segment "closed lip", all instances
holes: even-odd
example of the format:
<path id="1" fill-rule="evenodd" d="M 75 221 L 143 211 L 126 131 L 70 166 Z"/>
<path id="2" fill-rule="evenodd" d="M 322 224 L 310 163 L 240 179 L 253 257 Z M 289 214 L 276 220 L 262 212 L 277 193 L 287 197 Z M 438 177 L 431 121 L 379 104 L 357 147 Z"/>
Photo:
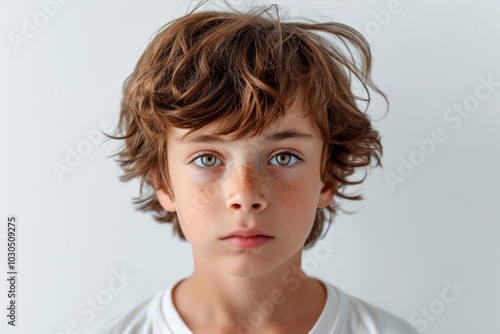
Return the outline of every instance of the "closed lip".
<path id="1" fill-rule="evenodd" d="M 252 237 L 259 236 L 274 237 L 271 235 L 263 230 L 255 228 L 247 228 L 245 229 L 238 229 L 231 232 L 221 237 L 220 239 L 224 239 L 234 237 Z"/>

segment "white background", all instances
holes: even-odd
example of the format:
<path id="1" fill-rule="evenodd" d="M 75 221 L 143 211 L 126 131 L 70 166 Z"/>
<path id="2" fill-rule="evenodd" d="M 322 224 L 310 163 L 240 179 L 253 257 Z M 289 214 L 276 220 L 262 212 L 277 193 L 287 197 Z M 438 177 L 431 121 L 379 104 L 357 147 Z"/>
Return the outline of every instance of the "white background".
<path id="1" fill-rule="evenodd" d="M 313 18 L 336 20 L 355 26 L 369 38 L 373 48 L 375 81 L 388 93 L 392 106 L 387 116 L 374 124 L 382 134 L 384 146 L 384 169 L 375 169 L 362 188 L 366 200 L 345 205 L 358 213 L 339 216 L 327 235 L 338 246 L 327 259 L 309 267 L 309 273 L 336 285 L 351 294 L 386 309 L 409 321 L 412 314 L 423 333 L 499 333 L 500 297 L 500 218 L 499 209 L 500 79 L 500 3 L 491 1 L 403 0 L 394 8 L 389 0 L 361 1 L 308 0 L 306 6 L 296 1 L 283 1 L 293 15 L 301 13 Z M 16 49 L 9 40 L 13 33 L 21 36 L 25 18 L 32 22 L 43 9 L 38 1 L 2 1 L 0 11 L 0 140 L 1 146 L 0 267 L 6 276 L 6 216 L 18 215 L 18 325 L 14 330 L 6 324 L 7 281 L 1 278 L 0 291 L 2 305 L 0 333 L 71 333 L 64 328 L 74 326 L 83 331 L 106 317 L 125 310 L 190 273 L 192 266 L 189 245 L 173 238 L 169 224 L 159 225 L 148 215 L 134 211 L 130 199 L 138 193 L 138 183 L 121 184 L 118 180 L 120 173 L 110 156 L 116 148 L 116 142 L 90 146 L 91 152 L 58 179 L 53 168 L 54 163 L 65 164 L 70 150 L 85 149 L 85 131 L 97 130 L 102 120 L 116 123 L 121 87 L 153 33 L 168 21 L 185 13 L 187 6 L 175 1 L 71 1 L 64 5 Z M 76 312 L 80 306 L 89 311 L 88 298 L 103 297 L 115 270 L 134 277 L 121 292 L 115 293 L 93 320 Z M 392 187 L 386 179 L 388 172 L 397 173 L 403 158 L 420 164 Z M 428 140 L 438 128 L 446 139 L 425 156 L 415 142 Z M 446 280 L 465 286 L 451 303 L 442 302 L 441 292 L 447 289 Z M 447 122 L 448 109 L 467 102 L 471 116 Z M 481 77 L 498 83 L 491 91 L 479 87 L 481 93 L 490 95 L 480 100 L 474 97 Z M 376 96 L 369 112 L 379 120 L 386 106 Z M 388 8 L 394 10 L 390 17 L 382 15 Z M 430 308 L 428 321 L 422 313 Z M 314 251 L 305 255 L 314 258 Z"/>

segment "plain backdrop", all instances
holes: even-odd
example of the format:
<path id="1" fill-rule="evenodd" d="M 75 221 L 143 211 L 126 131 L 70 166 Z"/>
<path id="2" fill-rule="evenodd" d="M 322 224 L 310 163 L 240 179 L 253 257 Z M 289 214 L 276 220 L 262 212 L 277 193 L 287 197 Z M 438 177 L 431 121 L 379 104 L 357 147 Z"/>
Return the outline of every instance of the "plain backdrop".
<path id="1" fill-rule="evenodd" d="M 319 262 L 312 251 L 306 253 L 308 273 L 336 285 L 347 292 L 399 315 L 425 333 L 500 334 L 500 247 L 499 178 L 500 164 L 500 44 L 500 3 L 492 1 L 441 0 L 396 0 L 358 1 L 278 1 L 289 9 L 289 17 L 300 15 L 321 20 L 336 20 L 357 27 L 371 42 L 374 60 L 373 77 L 391 101 L 389 114 L 382 119 L 386 105 L 375 95 L 369 111 L 384 141 L 384 169 L 373 169 L 364 185 L 352 190 L 364 192 L 365 200 L 344 205 L 356 214 L 340 214 L 326 237 L 336 247 Z M 119 183 L 120 171 L 110 156 L 118 145 L 109 141 L 99 146 L 92 134 L 116 124 L 121 88 L 153 34 L 167 22 L 186 13 L 190 4 L 176 1 L 5 1 L 0 4 L 0 137 L 1 153 L 0 258 L 1 278 L 7 275 L 6 233 L 8 215 L 18 215 L 18 243 L 17 328 L 6 325 L 7 281 L 0 279 L 1 333 L 79 333 L 111 315 L 129 308 L 192 272 L 190 245 L 173 237 L 170 225 L 158 225 L 150 215 L 137 212 L 130 201 L 138 192 L 138 182 Z M 114 278 L 123 275 L 120 285 Z M 56 171 L 64 165 L 64 174 Z"/>

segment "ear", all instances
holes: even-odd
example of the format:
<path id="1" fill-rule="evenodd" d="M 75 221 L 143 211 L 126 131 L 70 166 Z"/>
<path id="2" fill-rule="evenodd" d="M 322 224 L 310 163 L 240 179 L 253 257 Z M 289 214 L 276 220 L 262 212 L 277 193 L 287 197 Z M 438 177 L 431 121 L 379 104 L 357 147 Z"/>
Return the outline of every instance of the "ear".
<path id="1" fill-rule="evenodd" d="M 164 190 L 165 187 L 161 185 L 160 184 L 158 175 L 154 172 L 152 172 L 151 175 L 151 179 L 153 182 L 154 187 L 156 190 L 156 195 L 161 206 L 167 211 L 172 212 L 176 212 L 175 202 L 174 201 L 170 195 Z"/>
<path id="2" fill-rule="evenodd" d="M 325 184 L 321 190 L 320 196 L 318 202 L 318 208 L 323 208 L 327 206 L 332 203 L 334 195 L 335 195 L 337 189 L 338 183 L 337 181 L 333 180 Z"/>
<path id="3" fill-rule="evenodd" d="M 170 196 L 170 195 L 165 192 L 162 187 L 157 189 L 156 194 L 160 204 L 166 211 L 172 212 L 176 212 L 176 208 L 175 203 Z"/>

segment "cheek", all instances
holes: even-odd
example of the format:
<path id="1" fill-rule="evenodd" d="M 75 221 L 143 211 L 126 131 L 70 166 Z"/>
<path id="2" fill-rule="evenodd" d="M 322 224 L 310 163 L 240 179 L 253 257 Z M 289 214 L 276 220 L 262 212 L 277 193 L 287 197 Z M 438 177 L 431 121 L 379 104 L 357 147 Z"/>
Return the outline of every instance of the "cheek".
<path id="1" fill-rule="evenodd" d="M 274 188 L 273 186 L 272 198 L 274 205 L 284 213 L 287 225 L 291 224 L 300 226 L 307 230 L 312 226 L 316 212 L 316 206 L 318 198 L 318 194 L 314 190 L 313 181 L 305 175 L 293 182 L 287 183 L 278 183 Z"/>
<path id="2" fill-rule="evenodd" d="M 300 182 L 296 182 L 291 184 L 285 184 L 281 183 L 275 186 L 272 195 L 275 205 L 282 208 L 288 207 L 289 209 L 293 211 L 302 204 L 304 199 L 304 194 L 306 191 L 306 184 L 301 180 Z"/>
<path id="3" fill-rule="evenodd" d="M 183 230 L 188 230 L 192 228 L 207 227 L 207 223 L 203 224 L 203 217 L 209 217 L 216 213 L 216 207 L 215 203 L 217 203 L 216 196 L 220 193 L 218 184 L 210 183 L 201 185 L 190 182 L 183 182 L 179 184 L 180 188 L 178 187 L 176 199 L 178 217 Z"/>

